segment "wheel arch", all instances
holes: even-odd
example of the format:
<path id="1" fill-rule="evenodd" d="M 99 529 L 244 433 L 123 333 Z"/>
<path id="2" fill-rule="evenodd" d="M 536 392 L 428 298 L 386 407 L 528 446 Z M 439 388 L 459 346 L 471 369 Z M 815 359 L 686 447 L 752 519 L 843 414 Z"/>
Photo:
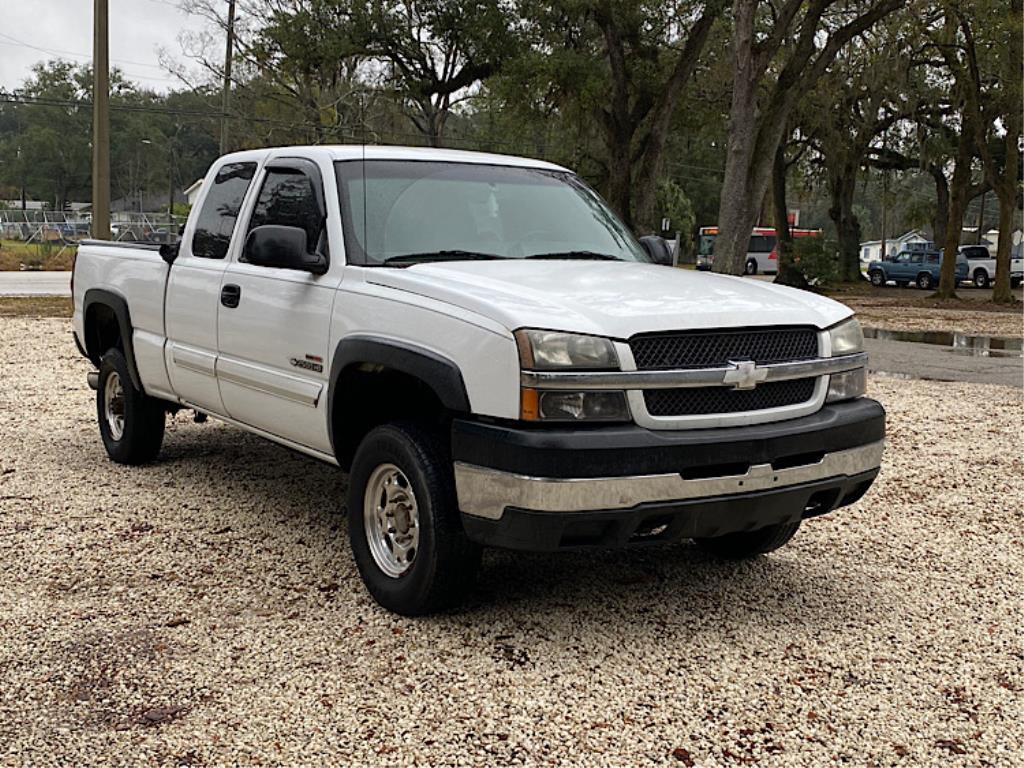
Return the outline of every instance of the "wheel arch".
<path id="1" fill-rule="evenodd" d="M 370 429 L 389 419 L 388 408 L 380 402 L 390 396 L 397 396 L 392 418 L 409 417 L 409 409 L 421 411 L 423 416 L 445 419 L 453 414 L 470 414 L 469 397 L 460 369 L 454 361 L 428 349 L 402 341 L 366 335 L 347 337 L 338 343 L 333 356 L 330 372 L 327 403 L 329 435 L 332 451 L 342 467 L 349 465 L 359 441 Z M 372 402 L 364 403 L 358 396 L 369 396 Z M 357 402 L 347 402 L 346 394 L 352 395 Z"/>
<path id="2" fill-rule="evenodd" d="M 127 300 L 121 295 L 106 289 L 92 288 L 86 291 L 83 302 L 83 342 L 88 359 L 98 368 L 103 354 L 112 346 L 119 346 L 124 352 L 132 382 L 139 391 L 143 390 L 135 359 L 133 344 L 133 327 Z"/>

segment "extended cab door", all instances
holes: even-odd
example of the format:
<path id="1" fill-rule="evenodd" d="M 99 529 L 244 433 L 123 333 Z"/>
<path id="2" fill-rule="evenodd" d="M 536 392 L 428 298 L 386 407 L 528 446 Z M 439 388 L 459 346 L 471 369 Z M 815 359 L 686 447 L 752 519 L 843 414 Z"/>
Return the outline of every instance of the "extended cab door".
<path id="1" fill-rule="evenodd" d="M 217 323 L 222 276 L 226 267 L 239 212 L 257 170 L 256 162 L 236 162 L 223 165 L 212 178 L 205 180 L 207 187 L 181 244 L 178 256 L 169 272 L 165 302 L 166 336 L 165 361 L 173 390 L 182 400 L 215 414 L 225 413 L 215 373 L 217 353 Z"/>
<path id="2" fill-rule="evenodd" d="M 330 258 L 323 181 L 317 164 L 305 158 L 273 159 L 266 164 L 248 221 L 238 234 L 242 249 L 225 270 L 219 312 L 219 354 L 217 372 L 224 407 L 231 418 L 320 452 L 330 453 L 326 398 L 330 361 L 329 338 L 331 313 L 340 271 L 337 267 L 321 275 L 297 269 L 261 266 L 246 261 L 244 240 L 255 227 L 277 224 L 304 229 L 308 248 Z"/>

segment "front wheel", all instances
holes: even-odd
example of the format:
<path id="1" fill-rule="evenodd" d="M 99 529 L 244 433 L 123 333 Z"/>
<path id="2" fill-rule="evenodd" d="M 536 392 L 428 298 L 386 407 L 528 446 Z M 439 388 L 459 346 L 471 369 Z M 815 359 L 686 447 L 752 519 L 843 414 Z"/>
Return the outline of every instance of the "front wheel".
<path id="1" fill-rule="evenodd" d="M 880 270 L 874 270 L 870 272 L 869 278 L 872 285 L 876 287 L 883 287 L 885 284 L 885 274 Z"/>
<path id="2" fill-rule="evenodd" d="M 746 559 L 777 550 L 789 542 L 800 528 L 800 520 L 790 523 L 781 523 L 750 531 L 739 532 L 716 537 L 693 539 L 698 547 L 717 557 L 725 559 Z"/>
<path id="3" fill-rule="evenodd" d="M 115 462 L 131 465 L 143 464 L 153 460 L 159 452 L 165 431 L 165 409 L 160 401 L 146 395 L 134 386 L 131 379 L 126 359 L 121 350 L 115 348 L 108 351 L 101 360 L 97 388 L 97 416 L 102 440 L 109 457 Z"/>
<path id="4" fill-rule="evenodd" d="M 758 270 L 758 266 L 756 260 L 752 259 L 748 259 L 745 266 L 745 275 L 756 275 Z"/>
<path id="5" fill-rule="evenodd" d="M 919 275 L 916 282 L 918 288 L 925 290 L 931 289 L 933 284 L 933 279 L 930 273 L 925 272 Z"/>
<path id="6" fill-rule="evenodd" d="M 373 429 L 362 441 L 353 460 L 348 489 L 348 523 L 350 542 L 357 567 L 368 591 L 383 608 L 404 615 L 421 615 L 452 607 L 462 600 L 471 587 L 480 561 L 480 548 L 466 538 L 459 516 L 451 464 L 439 439 L 416 425 L 395 422 Z"/>

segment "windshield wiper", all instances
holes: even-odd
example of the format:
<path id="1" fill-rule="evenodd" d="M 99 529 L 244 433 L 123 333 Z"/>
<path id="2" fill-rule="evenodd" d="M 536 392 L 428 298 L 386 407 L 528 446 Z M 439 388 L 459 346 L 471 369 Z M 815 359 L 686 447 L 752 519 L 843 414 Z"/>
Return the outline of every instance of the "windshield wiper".
<path id="1" fill-rule="evenodd" d="M 405 266 L 433 261 L 487 260 L 502 259 L 499 255 L 453 249 L 428 252 L 403 254 L 387 258 L 381 264 L 385 266 Z"/>
<path id="2" fill-rule="evenodd" d="M 569 259 L 592 260 L 622 261 L 619 257 L 608 254 L 585 250 L 574 250 L 572 251 L 554 252 L 537 254 L 525 257 L 528 259 L 547 259 L 554 260 Z"/>

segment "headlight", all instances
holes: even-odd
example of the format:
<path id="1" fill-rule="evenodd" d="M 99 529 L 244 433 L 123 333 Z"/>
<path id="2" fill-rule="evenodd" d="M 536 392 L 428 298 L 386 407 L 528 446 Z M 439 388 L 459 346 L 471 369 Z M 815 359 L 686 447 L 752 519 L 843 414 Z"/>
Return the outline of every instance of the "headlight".
<path id="1" fill-rule="evenodd" d="M 610 340 L 602 337 L 539 330 L 521 329 L 515 333 L 522 369 L 527 370 L 553 370 L 571 368 L 595 370 L 617 369 L 619 366 L 614 346 Z"/>
<path id="2" fill-rule="evenodd" d="M 833 327 L 828 331 L 831 342 L 831 356 L 838 356 L 852 354 L 863 351 L 863 344 L 864 336 L 859 322 L 855 318 L 851 318 Z"/>
<path id="3" fill-rule="evenodd" d="M 826 402 L 836 402 L 860 397 L 866 394 L 866 370 L 863 366 L 843 373 L 830 375 L 829 385 Z"/>

